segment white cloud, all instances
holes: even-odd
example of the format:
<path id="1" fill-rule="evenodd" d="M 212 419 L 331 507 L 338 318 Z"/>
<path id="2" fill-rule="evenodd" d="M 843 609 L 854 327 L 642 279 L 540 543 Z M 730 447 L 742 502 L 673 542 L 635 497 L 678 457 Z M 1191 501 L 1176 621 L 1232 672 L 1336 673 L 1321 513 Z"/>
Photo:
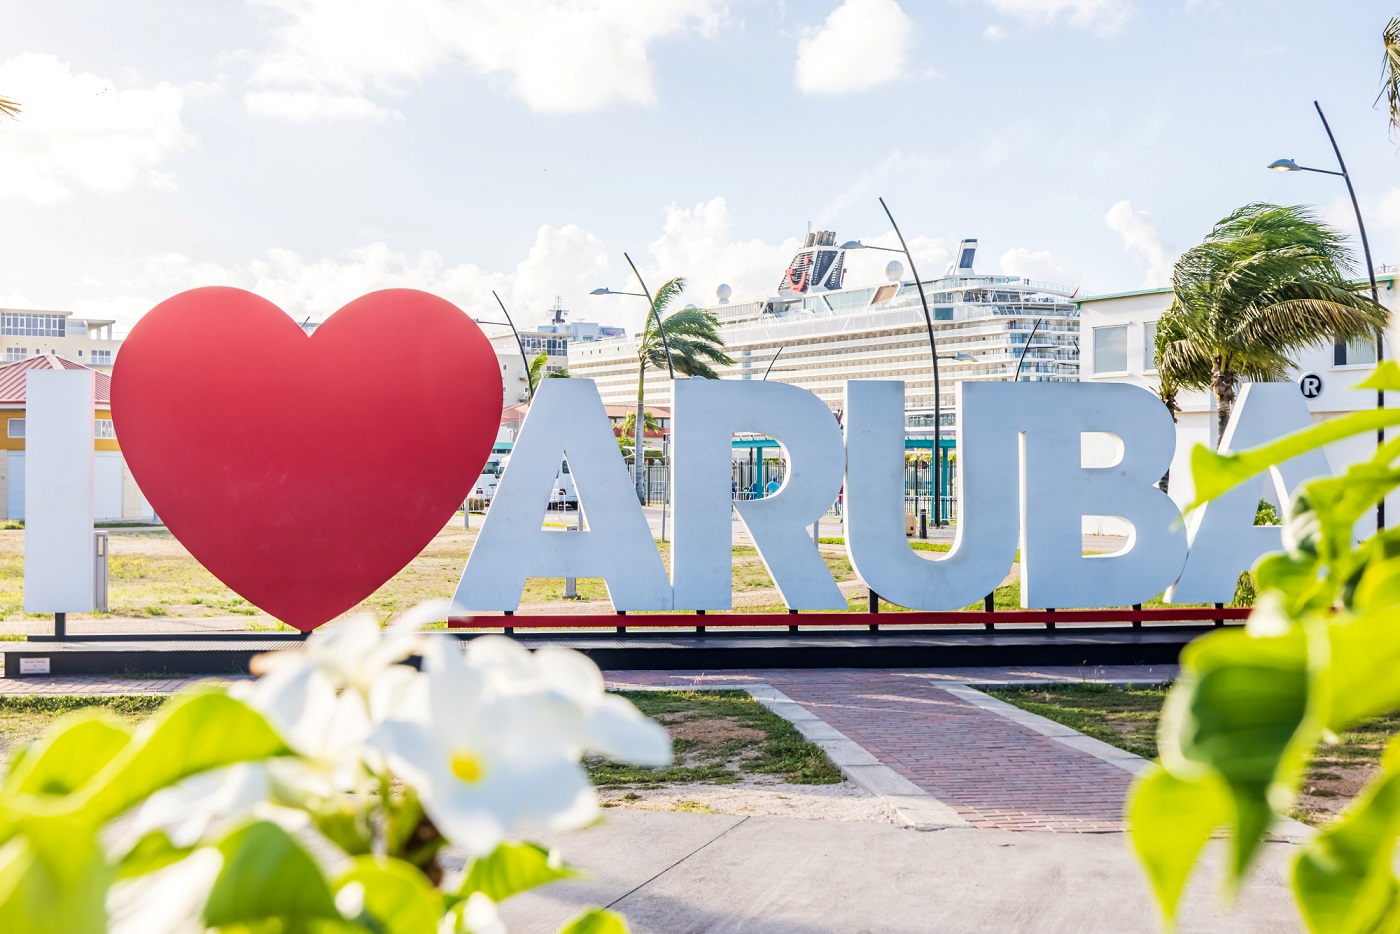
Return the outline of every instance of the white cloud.
<path id="1" fill-rule="evenodd" d="M 1112 34 L 1120 30 L 1135 13 L 1135 8 L 1129 0 L 981 0 L 1000 12 L 1033 23 L 1050 23 L 1062 17 L 1071 25 L 1081 28 L 1089 28 L 1102 35 Z"/>
<path id="2" fill-rule="evenodd" d="M 351 120 L 383 120 L 393 115 L 391 111 L 381 107 L 362 95 L 330 93 L 319 91 L 297 91 L 277 90 L 247 93 L 243 98 L 246 109 L 252 116 L 267 117 L 293 123 Z"/>
<path id="3" fill-rule="evenodd" d="M 1058 263 L 1049 250 L 1034 251 L 1024 247 L 1013 247 L 1002 254 L 999 259 L 1000 271 L 1004 274 L 1067 285 L 1077 285 L 1080 274 Z"/>
<path id="4" fill-rule="evenodd" d="M 808 94 L 838 94 L 855 92 L 890 82 L 904 73 L 909 52 L 914 40 L 916 26 L 895 0 L 845 0 L 822 24 L 799 41 L 795 74 L 797 88 Z"/>
<path id="5" fill-rule="evenodd" d="M 1105 216 L 1105 222 L 1121 239 L 1126 250 L 1145 264 L 1144 286 L 1153 287 L 1165 285 L 1170 281 L 1172 266 L 1176 256 L 1175 248 L 1161 239 L 1147 211 L 1134 211 L 1130 201 L 1122 200 L 1113 205 Z"/>
<path id="6" fill-rule="evenodd" d="M 542 323 L 556 296 L 563 296 L 578 318 L 592 318 L 615 309 L 582 305 L 583 294 L 608 280 L 608 257 L 603 245 L 593 234 L 575 225 L 541 227 L 527 255 L 511 271 L 491 272 L 471 263 L 450 264 L 433 250 L 411 255 L 378 241 L 327 256 L 310 259 L 286 248 L 273 248 L 247 262 L 231 266 L 199 261 L 179 253 L 115 258 L 103 267 L 90 263 L 90 278 L 76 285 L 92 297 L 52 305 L 95 317 L 116 319 L 119 331 L 128 330 L 139 317 L 160 301 L 185 289 L 213 285 L 228 285 L 248 289 L 278 304 L 294 318 L 321 320 L 357 296 L 382 288 L 416 288 L 447 298 L 474 316 L 497 320 L 501 317 L 490 291 L 497 291 L 519 325 Z M 28 301 L 17 307 L 35 307 Z"/>
<path id="7" fill-rule="evenodd" d="M 18 198 L 49 205 L 67 198 L 76 187 L 114 193 L 139 184 L 167 188 L 173 187 L 173 178 L 162 166 L 171 155 L 193 148 L 196 139 L 180 119 L 186 93 L 171 83 L 160 83 L 151 88 L 118 88 L 112 82 L 91 73 L 73 73 L 69 65 L 49 54 L 24 54 L 0 62 L 0 86 L 6 96 L 22 103 L 19 119 L 0 121 L 0 198 Z M 200 95 L 208 93 L 208 85 L 194 89 Z"/>
<path id="8" fill-rule="evenodd" d="M 93 317 L 116 319 L 118 332 L 125 332 L 152 306 L 178 292 L 201 286 L 228 285 L 250 290 L 273 301 L 298 320 L 322 320 L 355 297 L 382 288 L 414 288 L 440 295 L 478 318 L 501 319 L 491 291 L 497 291 L 520 327 L 543 323 L 557 295 L 574 318 L 637 329 L 645 312 L 645 302 L 635 298 L 589 296 L 596 286 L 635 291 L 635 284 L 618 248 L 605 244 L 589 230 L 571 224 L 540 227 L 527 254 L 512 266 L 493 271 L 472 263 L 452 263 L 433 250 L 410 255 L 383 242 L 371 242 L 322 257 L 308 257 L 287 248 L 273 248 L 250 260 L 233 264 L 212 263 L 176 253 L 84 261 L 85 276 L 64 283 L 64 293 L 15 296 L 12 306 L 62 308 Z M 633 256 L 650 289 L 673 276 L 685 276 L 689 282 L 680 304 L 712 305 L 721 282 L 732 286 L 734 303 L 774 296 L 783 269 L 801 246 L 801 233 L 775 242 L 733 239 L 734 220 L 722 196 L 687 207 L 673 204 L 665 208 L 660 235 Z M 903 256 L 868 249 L 847 253 L 848 285 L 883 283 L 885 265 L 894 258 L 909 271 Z M 915 237 L 908 242 L 923 277 L 940 275 L 950 260 L 950 248 L 937 238 Z M 870 245 L 899 248 L 893 230 L 864 239 Z"/>
<path id="9" fill-rule="evenodd" d="M 687 288 L 681 298 L 683 304 L 714 305 L 716 289 L 721 284 L 731 285 L 734 303 L 774 297 L 783 270 L 803 244 L 801 234 L 775 242 L 753 239 L 739 242 L 732 239 L 733 219 L 722 196 L 686 208 L 673 204 L 666 209 L 662 235 L 649 245 L 645 262 L 634 254 L 650 287 L 677 275 L 687 277 Z M 848 251 L 846 258 L 847 285 L 874 284 L 885 281 L 884 267 L 892 260 L 899 260 L 909 278 L 906 258 L 880 250 Z M 909 239 L 909 246 L 922 277 L 941 274 L 948 264 L 952 253 L 940 239 L 920 236 Z M 899 242 L 892 229 L 863 239 L 866 244 L 898 250 Z M 619 308 L 619 323 L 636 327 L 645 308 Z"/>
<path id="10" fill-rule="evenodd" d="M 1005 28 L 997 24 L 991 24 L 986 27 L 983 32 L 983 37 L 989 41 L 998 41 L 1006 37 L 1007 33 Z"/>
<path id="11" fill-rule="evenodd" d="M 401 86 L 458 63 L 497 82 L 538 112 L 571 112 L 595 110 L 616 102 L 651 103 L 656 97 L 656 75 L 647 46 L 660 38 L 687 33 L 713 34 L 727 18 L 726 0 L 515 0 L 505 3 L 488 0 L 357 0 L 252 0 L 269 10 L 275 23 L 272 48 L 256 58 L 251 83 L 261 89 L 244 99 L 253 114 L 294 121 L 382 119 L 390 112 L 370 96 L 401 93 Z"/>
<path id="12" fill-rule="evenodd" d="M 715 291 L 720 284 L 730 284 L 735 302 L 776 295 L 778 281 L 788 262 L 801 246 L 801 238 L 796 236 L 772 244 L 758 239 L 736 242 L 732 238 L 733 219 L 723 197 L 716 197 L 687 209 L 674 204 L 667 207 L 661 236 L 649 245 L 642 271 L 652 289 L 660 282 L 679 275 L 687 278 L 687 287 L 682 302 L 706 306 L 716 303 Z"/>
<path id="13" fill-rule="evenodd" d="M 1394 266 L 1400 262 L 1400 187 L 1394 187 L 1384 194 L 1374 209 L 1368 212 L 1368 216 L 1374 215 L 1377 219 L 1377 226 L 1390 231 L 1393 238 L 1388 245 L 1382 242 L 1372 244 L 1373 259 L 1377 266 L 1386 265 Z M 1350 223 L 1355 223 L 1353 215 Z"/>

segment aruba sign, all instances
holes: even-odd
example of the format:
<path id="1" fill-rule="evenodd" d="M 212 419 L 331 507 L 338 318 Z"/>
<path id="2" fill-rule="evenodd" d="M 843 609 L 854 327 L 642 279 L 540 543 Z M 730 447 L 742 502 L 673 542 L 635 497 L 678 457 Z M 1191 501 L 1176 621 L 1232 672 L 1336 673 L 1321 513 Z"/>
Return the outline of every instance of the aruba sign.
<path id="1" fill-rule="evenodd" d="M 747 380 L 678 380 L 674 383 L 672 474 L 674 521 L 671 576 L 666 574 L 592 380 L 545 380 L 537 392 L 453 599 L 462 612 L 515 610 L 528 577 L 603 577 L 616 610 L 725 610 L 731 607 L 731 509 L 737 509 L 789 609 L 845 609 L 847 604 L 806 530 L 845 489 L 846 548 L 857 574 L 885 600 L 916 610 L 949 610 L 975 603 L 999 584 L 1021 547 L 1021 594 L 1024 607 L 1123 607 L 1167 592 L 1171 602 L 1224 602 L 1232 599 L 1238 574 L 1280 543 L 1280 529 L 1252 525 L 1261 488 L 1248 483 L 1196 512 L 1185 526 L 1173 501 L 1154 486 L 1171 463 L 1176 441 L 1171 417 L 1152 393 L 1125 384 L 964 382 L 957 389 L 960 520 L 951 552 L 932 559 L 911 550 L 904 534 L 904 394 L 902 381 L 848 381 L 844 432 L 820 398 L 793 385 Z M 238 289 L 204 287 L 158 304 L 133 328 L 113 368 L 112 405 L 117 434 L 134 476 L 169 529 L 205 567 L 249 601 L 305 632 L 361 602 L 420 553 L 459 508 L 487 457 L 498 426 L 503 383 L 491 344 L 466 314 L 442 299 L 409 289 L 370 293 L 336 312 L 310 336 L 274 304 Z M 1311 423 L 1304 402 L 1291 384 L 1253 384 L 1242 393 L 1222 448 L 1256 445 Z M 731 438 L 736 431 L 770 435 L 785 448 L 789 465 L 783 487 L 765 500 L 731 500 Z M 541 530 L 559 461 L 568 458 L 588 530 L 567 535 Z M 1125 547 L 1115 554 L 1084 556 L 1080 545 L 1083 516 L 1117 516 L 1134 528 Z M 1263 480 L 1282 503 L 1300 481 L 1329 472 L 1320 452 L 1277 467 Z M 1084 433 L 1114 436 L 1120 455 L 1112 466 L 1083 466 Z"/>

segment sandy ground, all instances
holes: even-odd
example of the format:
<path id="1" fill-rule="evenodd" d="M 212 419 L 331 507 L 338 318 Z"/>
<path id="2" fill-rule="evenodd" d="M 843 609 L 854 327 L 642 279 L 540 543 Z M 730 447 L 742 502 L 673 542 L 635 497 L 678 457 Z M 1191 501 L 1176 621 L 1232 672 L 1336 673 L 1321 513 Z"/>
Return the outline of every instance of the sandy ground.
<path id="1" fill-rule="evenodd" d="M 882 801 L 850 782 L 824 785 L 798 785 L 757 776 L 729 785 L 694 784 L 653 789 L 606 789 L 599 792 L 603 807 L 658 811 L 679 811 L 744 816 L 780 817 L 813 820 L 861 821 L 893 824 L 891 813 Z"/>

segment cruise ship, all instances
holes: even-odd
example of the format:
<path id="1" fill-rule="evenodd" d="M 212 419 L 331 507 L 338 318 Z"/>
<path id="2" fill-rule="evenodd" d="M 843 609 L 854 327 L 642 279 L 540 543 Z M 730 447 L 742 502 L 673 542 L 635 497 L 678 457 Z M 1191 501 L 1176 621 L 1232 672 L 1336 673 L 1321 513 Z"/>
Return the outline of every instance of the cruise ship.
<path id="1" fill-rule="evenodd" d="M 776 283 L 776 295 L 731 303 L 732 289 L 721 284 L 711 310 L 718 317 L 727 353 L 736 363 L 720 372 L 725 379 L 767 379 L 796 384 L 817 394 L 838 416 L 844 406 L 844 382 L 855 379 L 901 379 L 905 382 L 907 422 L 910 436 L 934 437 L 934 386 L 927 331 L 917 286 L 898 259 L 887 264 L 884 284 L 847 286 L 845 259 L 849 249 L 868 248 L 856 242 L 837 245 L 833 231 L 808 232 L 803 245 Z M 1021 361 L 1020 380 L 1078 380 L 1078 312 L 1072 288 L 1010 275 L 979 275 L 973 268 L 978 241 L 962 240 L 952 264 L 941 277 L 921 277 L 939 352 L 944 440 L 956 436 L 954 387 L 963 380 L 1012 380 Z M 571 375 L 595 380 L 605 403 L 632 403 L 636 397 L 636 339 L 625 337 L 569 346 L 568 362 Z M 664 371 L 647 370 L 646 400 L 651 405 L 670 405 L 670 388 Z"/>

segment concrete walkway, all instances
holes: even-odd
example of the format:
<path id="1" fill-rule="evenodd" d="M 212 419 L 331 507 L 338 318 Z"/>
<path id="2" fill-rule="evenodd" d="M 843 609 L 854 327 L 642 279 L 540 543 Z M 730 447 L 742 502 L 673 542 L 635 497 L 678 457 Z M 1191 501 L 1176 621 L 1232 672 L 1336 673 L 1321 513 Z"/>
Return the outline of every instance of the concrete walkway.
<path id="1" fill-rule="evenodd" d="M 905 789 L 872 788 L 909 824 L 944 828 L 922 831 L 881 823 L 803 820 L 612 809 L 596 827 L 542 838 L 591 877 L 544 888 L 506 903 L 502 913 L 511 930 L 550 931 L 585 904 L 607 905 L 624 912 L 636 933 L 751 932 L 790 934 L 957 931 L 1098 932 L 1157 931 L 1157 916 L 1136 861 L 1128 851 L 1121 816 L 1125 792 L 1142 760 L 991 698 L 977 688 L 1015 684 L 1092 681 L 1158 683 L 1176 674 L 1171 667 L 1109 667 L 1092 669 L 1055 668 L 670 672 L 606 672 L 610 687 L 747 688 L 829 750 L 839 765 L 854 760 Z M 1180 931 L 1298 931 L 1285 878 L 1295 842 L 1271 841 L 1232 911 L 1214 895 L 1224 846 L 1213 844 L 1186 897 Z M 0 679 L 0 695 L 168 693 L 195 679 Z M 932 817 L 924 822 L 901 813 L 907 805 Z"/>
<path id="2" fill-rule="evenodd" d="M 770 670 L 697 674 L 673 672 L 609 672 L 610 686 L 722 687 L 758 684 L 771 685 L 976 828 L 1101 833 L 1123 831 L 1123 803 L 1135 768 L 1012 718 L 1004 705 L 988 704 L 984 695 L 956 690 L 961 685 L 1111 680 L 1155 683 L 1170 679 L 1175 670 L 1167 666 L 1082 669 L 810 670 Z"/>
<path id="3" fill-rule="evenodd" d="M 625 914 L 634 934 L 687 934 L 691 932 L 785 934 L 927 934 L 931 932 L 991 931 L 1081 934 L 1085 932 L 1152 932 L 1161 930 L 1144 880 L 1121 835 L 1051 835 L 992 830 L 952 829 L 923 833 L 882 824 L 612 810 L 600 825 L 543 840 L 591 875 L 590 879 L 558 883 L 507 902 L 501 912 L 510 931 L 550 931 L 583 905 L 607 905 Z M 1232 910 L 1224 907 L 1214 893 L 1224 848 L 1214 844 L 1186 894 L 1180 927 L 1181 932 L 1286 932 L 1300 929 L 1283 879 L 1292 844 L 1270 842 Z"/>

